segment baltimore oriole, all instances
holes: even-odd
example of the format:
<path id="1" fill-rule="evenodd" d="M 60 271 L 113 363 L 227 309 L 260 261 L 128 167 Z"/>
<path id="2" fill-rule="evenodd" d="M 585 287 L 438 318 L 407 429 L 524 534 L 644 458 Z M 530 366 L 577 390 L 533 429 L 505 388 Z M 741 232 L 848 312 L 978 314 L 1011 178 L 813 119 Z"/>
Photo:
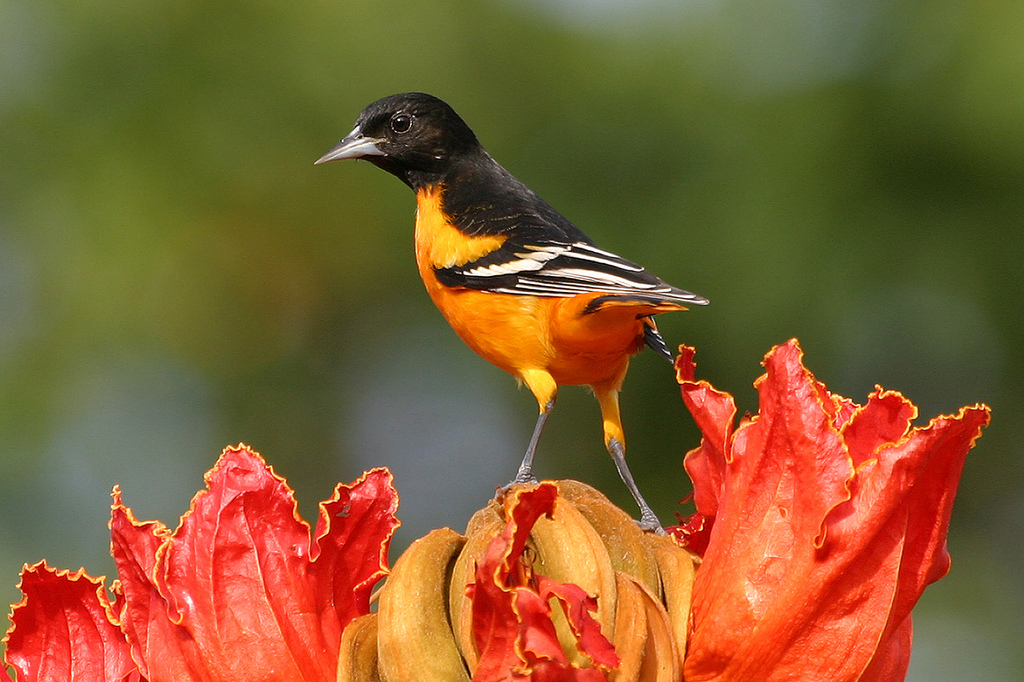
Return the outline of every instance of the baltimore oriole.
<path id="1" fill-rule="evenodd" d="M 596 247 L 592 240 L 493 159 L 450 105 L 423 92 L 392 95 L 373 103 L 360 114 L 351 133 L 315 162 L 363 158 L 398 177 L 416 192 L 415 252 L 418 268 L 429 295 L 458 335 L 479 355 L 524 382 L 538 401 L 540 413 L 524 458 L 513 483 L 533 481 L 532 462 L 542 428 L 552 410 L 559 385 L 590 384 L 601 407 L 606 448 L 641 510 L 640 526 L 660 531 L 660 522 L 639 491 L 625 461 L 625 442 L 617 399 L 631 357 L 647 345 L 671 361 L 671 355 L 652 318 L 654 314 L 685 309 L 684 304 L 707 304 L 705 298 L 669 285 L 639 265 Z"/>

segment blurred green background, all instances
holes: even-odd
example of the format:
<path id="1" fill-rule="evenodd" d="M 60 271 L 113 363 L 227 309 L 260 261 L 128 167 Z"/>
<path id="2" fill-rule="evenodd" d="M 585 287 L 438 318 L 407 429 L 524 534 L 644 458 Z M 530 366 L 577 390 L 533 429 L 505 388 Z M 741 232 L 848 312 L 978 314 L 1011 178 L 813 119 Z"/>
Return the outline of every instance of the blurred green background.
<path id="1" fill-rule="evenodd" d="M 667 340 L 697 346 L 698 375 L 735 394 L 744 410 L 755 411 L 759 361 L 772 345 L 798 336 L 812 371 L 834 391 L 861 400 L 877 384 L 902 391 L 921 407 L 922 421 L 982 400 L 994 408 L 994 421 L 968 459 L 949 537 L 954 571 L 927 592 L 915 614 L 914 680 L 1010 680 L 1024 678 L 1024 453 L 1014 406 L 1024 399 L 1024 48 L 1024 4 L 978 0 L 687 0 L 442 0 L 402 3 L 67 2 L 0 1 L 0 601 L 15 602 L 19 567 L 45 557 L 54 565 L 111 574 L 106 525 L 110 488 L 119 483 L 136 514 L 174 525 L 224 445 L 244 441 L 259 450 L 296 489 L 306 519 L 339 481 L 349 482 L 370 466 L 390 465 L 403 498 L 396 550 L 434 526 L 460 527 L 515 470 L 536 415 L 532 397 L 463 346 L 432 307 L 416 275 L 412 252 L 413 197 L 400 182 L 367 164 L 311 164 L 349 130 L 363 105 L 395 91 L 424 90 L 445 98 L 464 116 L 493 155 L 604 246 L 643 264 L 672 283 L 707 296 L 712 305 L 659 320 Z M 652 504 L 668 522 L 690 488 L 679 461 L 699 440 L 664 361 L 647 352 L 634 362 L 622 400 L 633 471 Z M 584 389 L 565 389 L 542 441 L 537 474 L 590 481 L 627 509 L 634 508 L 602 447 L 597 405 Z"/>

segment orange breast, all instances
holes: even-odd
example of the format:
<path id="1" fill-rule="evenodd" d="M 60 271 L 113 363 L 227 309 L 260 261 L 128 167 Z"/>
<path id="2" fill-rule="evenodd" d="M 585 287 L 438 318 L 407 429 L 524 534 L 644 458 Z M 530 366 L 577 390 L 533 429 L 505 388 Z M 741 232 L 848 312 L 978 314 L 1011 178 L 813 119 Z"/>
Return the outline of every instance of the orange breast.
<path id="1" fill-rule="evenodd" d="M 582 313 L 590 300 L 600 294 L 584 294 L 568 298 L 519 296 L 443 286 L 435 277 L 434 268 L 466 264 L 502 246 L 504 236 L 467 237 L 451 225 L 441 209 L 439 191 L 422 191 L 417 194 L 416 255 L 418 268 L 430 297 L 459 336 L 478 354 L 507 372 L 521 378 L 524 370 L 540 369 L 549 372 L 558 384 L 589 384 L 621 380 L 628 364 L 628 357 L 642 347 L 643 328 L 638 316 L 644 314 L 641 306 L 612 306 L 587 315 Z"/>

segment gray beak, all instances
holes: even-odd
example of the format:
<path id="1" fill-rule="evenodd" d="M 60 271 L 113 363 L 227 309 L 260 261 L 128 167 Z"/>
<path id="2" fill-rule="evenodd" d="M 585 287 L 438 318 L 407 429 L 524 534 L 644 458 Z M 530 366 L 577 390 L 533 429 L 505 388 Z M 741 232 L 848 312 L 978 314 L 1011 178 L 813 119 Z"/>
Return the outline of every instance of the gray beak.
<path id="1" fill-rule="evenodd" d="M 356 159 L 368 156 L 380 156 L 384 154 L 376 145 L 384 140 L 364 136 L 357 125 L 352 131 L 335 146 L 317 160 L 314 164 L 319 164 L 334 160 L 351 159 Z"/>

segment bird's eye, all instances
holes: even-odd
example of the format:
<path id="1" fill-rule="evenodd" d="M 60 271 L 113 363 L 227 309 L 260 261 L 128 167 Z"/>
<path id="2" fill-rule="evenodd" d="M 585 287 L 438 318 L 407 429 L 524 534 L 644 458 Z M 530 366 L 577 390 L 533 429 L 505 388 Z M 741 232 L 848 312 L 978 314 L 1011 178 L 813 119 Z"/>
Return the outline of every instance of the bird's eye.
<path id="1" fill-rule="evenodd" d="M 390 123 L 391 129 L 396 133 L 402 134 L 408 132 L 412 126 L 412 117 L 406 114 L 397 114 L 391 119 Z"/>

